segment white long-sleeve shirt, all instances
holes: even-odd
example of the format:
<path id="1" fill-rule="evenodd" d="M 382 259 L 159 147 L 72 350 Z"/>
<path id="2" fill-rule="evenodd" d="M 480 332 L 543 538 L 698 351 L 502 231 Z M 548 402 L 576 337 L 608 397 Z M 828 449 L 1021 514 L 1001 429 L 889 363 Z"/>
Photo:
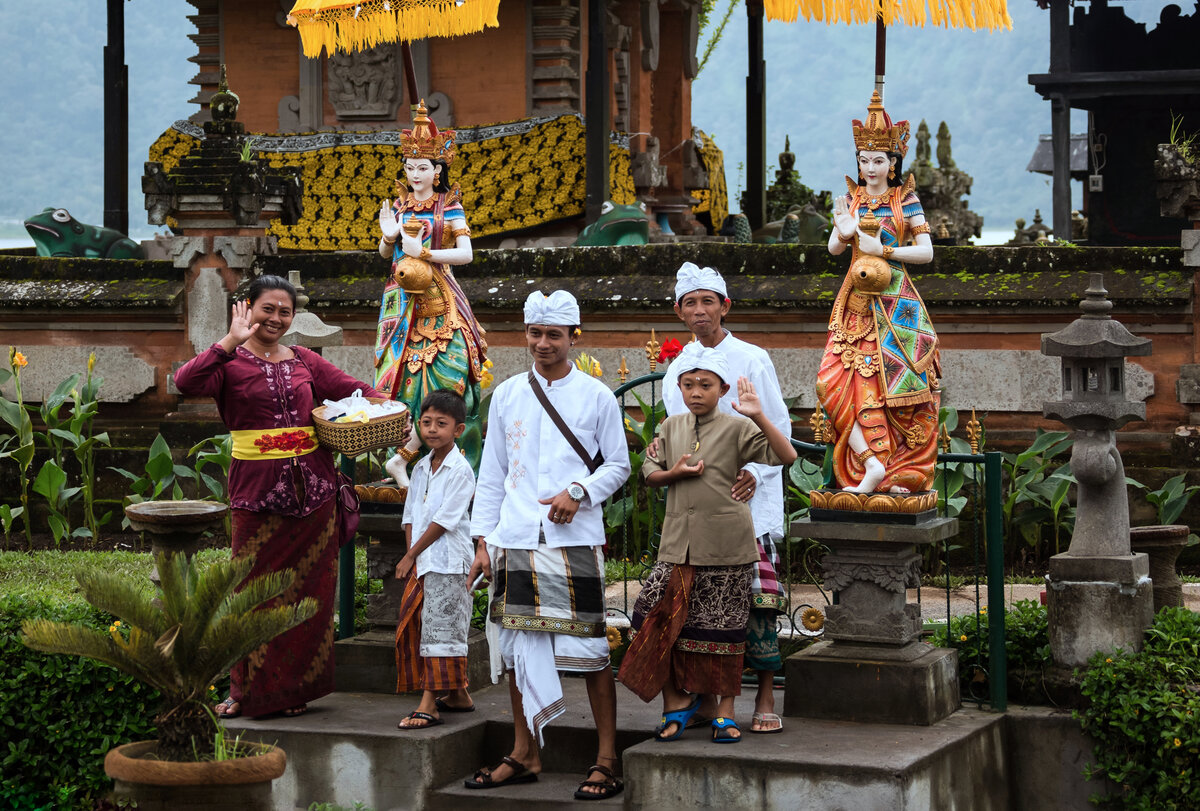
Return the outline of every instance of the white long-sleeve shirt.
<path id="1" fill-rule="evenodd" d="M 417 578 L 431 572 L 446 574 L 467 574 L 474 556 L 474 545 L 469 534 L 470 524 L 468 510 L 475 484 L 474 474 L 470 464 L 458 449 L 452 446 L 436 472 L 431 473 L 431 454 L 427 454 L 419 460 L 413 471 L 403 514 L 402 525 L 412 524 L 412 544 L 417 543 L 432 522 L 444 528 L 444 533 L 418 556 L 415 567 Z"/>
<path id="2" fill-rule="evenodd" d="M 631 469 L 620 408 L 611 391 L 602 383 L 572 367 L 566 376 L 550 383 L 534 369 L 534 373 L 550 401 L 590 455 L 600 450 L 604 461 L 593 474 L 552 421 L 534 394 L 525 372 L 508 379 L 496 387 L 488 413 L 488 432 L 482 455 L 471 524 L 471 534 L 495 546 L 510 549 L 535 549 L 542 529 L 549 547 L 601 545 L 605 542 L 602 503 L 628 480 Z M 588 492 L 570 524 L 555 524 L 548 519 L 549 506 L 538 501 L 555 497 L 572 482 L 579 482 Z"/>
<path id="3" fill-rule="evenodd" d="M 732 403 L 737 401 L 737 377 L 746 377 L 754 386 L 766 418 L 787 437 L 791 437 L 791 419 L 783 399 L 774 367 L 766 351 L 759 347 L 737 338 L 725 329 L 725 336 L 714 348 L 725 356 L 732 378 L 729 391 L 719 400 L 718 407 L 721 412 L 741 417 L 732 407 Z M 757 537 L 769 532 L 778 539 L 784 536 L 784 508 L 782 467 L 750 464 L 744 467 L 756 478 L 756 491 L 749 504 Z M 674 360 L 668 367 L 662 382 L 664 403 L 668 416 L 687 412 L 678 383 L 679 375 L 685 370 Z"/>

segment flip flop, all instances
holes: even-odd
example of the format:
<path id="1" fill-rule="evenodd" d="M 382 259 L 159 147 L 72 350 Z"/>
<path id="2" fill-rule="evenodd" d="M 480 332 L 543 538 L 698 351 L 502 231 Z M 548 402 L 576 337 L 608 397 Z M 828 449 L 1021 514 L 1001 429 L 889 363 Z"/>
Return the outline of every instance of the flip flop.
<path id="1" fill-rule="evenodd" d="M 240 703 L 231 697 L 227 697 L 214 707 L 215 714 L 218 718 L 225 719 L 232 719 L 241 716 Z"/>
<path id="2" fill-rule="evenodd" d="M 398 729 L 406 731 L 424 729 L 444 724 L 443 720 L 427 713 L 414 711 L 400 720 L 421 720 L 427 722 L 419 726 L 407 726 L 402 723 L 397 724 Z"/>
<path id="3" fill-rule="evenodd" d="M 783 723 L 781 718 L 778 714 L 772 713 L 760 713 L 756 712 L 751 716 L 754 723 L 778 723 L 778 727 L 769 729 L 756 729 L 752 726 L 749 731 L 751 734 L 775 734 L 783 731 Z"/>
<path id="4" fill-rule="evenodd" d="M 712 721 L 712 742 L 725 744 L 728 743 L 738 743 L 741 739 L 740 735 L 735 737 L 728 730 L 735 729 L 741 731 L 737 723 L 731 718 L 718 717 Z"/>
<path id="5" fill-rule="evenodd" d="M 621 793 L 624 787 L 623 782 L 609 769 L 599 764 L 595 764 L 588 769 L 585 778 L 594 772 L 598 772 L 604 776 L 603 780 L 585 780 L 579 784 L 579 788 L 574 792 L 574 799 L 583 801 L 608 799 Z M 601 790 L 594 792 L 584 791 L 585 787 L 596 787 Z"/>
<path id="6" fill-rule="evenodd" d="M 470 707 L 458 707 L 448 704 L 441 698 L 435 698 L 435 705 L 439 712 L 464 713 L 474 712 L 476 708 L 473 703 Z"/>
<path id="7" fill-rule="evenodd" d="M 687 727 L 688 722 L 697 711 L 700 705 L 700 696 L 696 695 L 688 707 L 678 710 L 664 713 L 658 727 L 655 731 L 655 740 L 662 742 L 669 742 L 679 739 Z M 677 724 L 678 728 L 673 734 L 665 737 L 661 734 L 671 722 Z"/>
<path id="8" fill-rule="evenodd" d="M 499 781 L 493 780 L 491 774 L 498 766 L 491 769 L 481 769 L 475 772 L 474 778 L 464 781 L 464 786 L 469 789 L 490 789 L 513 784 L 519 784 L 535 782 L 538 780 L 538 775 L 532 772 L 523 764 L 511 757 L 504 756 L 501 763 L 509 765 L 515 772 L 509 778 Z"/>
<path id="9" fill-rule="evenodd" d="M 308 712 L 308 708 L 307 704 L 302 704 L 282 710 L 280 714 L 284 717 L 288 717 L 289 718 L 301 716 Z"/>

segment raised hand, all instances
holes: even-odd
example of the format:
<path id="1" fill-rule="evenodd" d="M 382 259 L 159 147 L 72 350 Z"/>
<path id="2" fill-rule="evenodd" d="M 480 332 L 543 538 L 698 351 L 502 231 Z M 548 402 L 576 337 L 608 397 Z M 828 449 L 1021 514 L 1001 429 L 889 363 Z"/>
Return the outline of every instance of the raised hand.
<path id="1" fill-rule="evenodd" d="M 384 238 L 391 242 L 395 242 L 401 232 L 401 224 L 399 220 L 392 211 L 390 202 L 384 199 L 379 216 L 379 225 Z"/>
<path id="2" fill-rule="evenodd" d="M 849 212 L 848 205 L 844 196 L 840 195 L 834 198 L 834 218 L 835 226 L 842 237 L 847 240 L 851 239 L 857 230 L 858 224 L 858 218 Z"/>
<path id="3" fill-rule="evenodd" d="M 235 303 L 231 309 L 231 320 L 227 337 L 231 340 L 234 346 L 240 345 L 254 335 L 260 325 L 256 323 L 252 323 L 250 314 L 251 308 L 247 301 L 243 300 Z"/>
<path id="4" fill-rule="evenodd" d="M 420 256 L 423 247 L 422 240 L 422 236 L 424 232 L 424 224 L 422 230 L 416 237 L 409 236 L 407 232 L 402 232 L 400 237 L 402 250 L 405 255 L 416 258 Z"/>
<path id="5" fill-rule="evenodd" d="M 740 414 L 752 420 L 763 414 L 761 404 L 753 385 L 746 377 L 739 377 L 737 384 L 738 400 L 731 404 L 732 408 Z"/>

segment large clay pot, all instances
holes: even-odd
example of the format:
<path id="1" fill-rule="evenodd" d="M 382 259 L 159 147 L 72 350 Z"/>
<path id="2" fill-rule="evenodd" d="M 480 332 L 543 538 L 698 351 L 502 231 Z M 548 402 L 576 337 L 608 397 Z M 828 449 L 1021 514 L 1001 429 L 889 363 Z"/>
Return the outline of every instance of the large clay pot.
<path id="1" fill-rule="evenodd" d="M 105 759 L 105 773 L 115 781 L 114 796 L 119 799 L 136 800 L 139 811 L 216 811 L 226 809 L 250 811 L 271 811 L 272 781 L 284 774 L 287 761 L 284 749 L 263 744 L 249 744 L 258 748 L 262 754 L 222 761 L 180 762 L 153 759 L 158 741 L 143 741 L 127 744 L 110 750 Z"/>

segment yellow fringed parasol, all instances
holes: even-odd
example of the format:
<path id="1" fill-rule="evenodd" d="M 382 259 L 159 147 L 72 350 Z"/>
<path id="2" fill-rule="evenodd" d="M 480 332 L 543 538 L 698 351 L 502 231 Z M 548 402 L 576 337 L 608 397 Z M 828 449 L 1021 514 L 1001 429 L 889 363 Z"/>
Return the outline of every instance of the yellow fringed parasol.
<path id="1" fill-rule="evenodd" d="M 343 0 L 297 0 L 288 16 L 288 22 L 298 28 L 305 56 L 312 58 L 319 56 L 323 50 L 330 54 L 337 52 L 353 52 L 387 42 L 406 43 L 427 38 L 460 36 L 480 32 L 486 27 L 498 27 L 499 0 L 360 0 L 354 3 Z"/>
<path id="2" fill-rule="evenodd" d="M 900 24 L 922 26 L 929 22 L 944 27 L 992 30 L 1002 28 L 1011 29 L 1012 23 L 1004 0 L 927 0 L 853 0 L 763 0 L 767 20 L 795 22 L 801 14 L 806 20 L 833 23 L 843 22 L 848 24 L 881 21 L 885 25 Z"/>

